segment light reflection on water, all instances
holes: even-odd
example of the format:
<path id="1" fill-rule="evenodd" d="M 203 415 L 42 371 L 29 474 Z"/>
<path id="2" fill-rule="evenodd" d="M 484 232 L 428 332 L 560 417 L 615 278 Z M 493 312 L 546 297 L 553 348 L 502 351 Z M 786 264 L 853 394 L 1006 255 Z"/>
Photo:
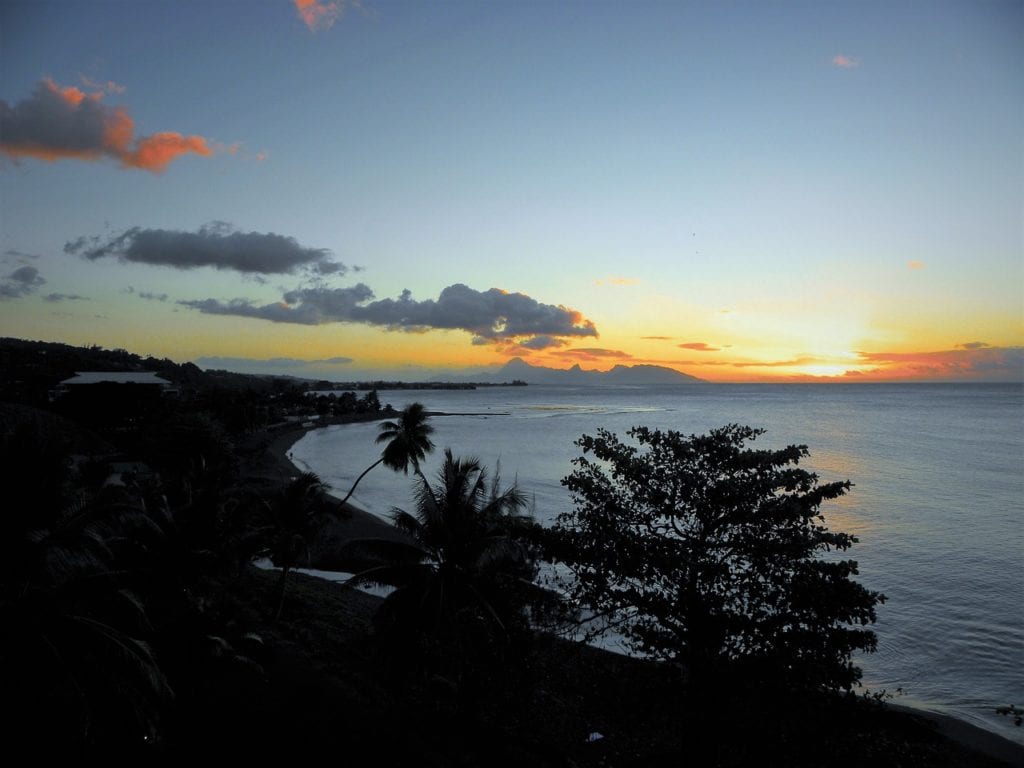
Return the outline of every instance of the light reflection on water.
<path id="1" fill-rule="evenodd" d="M 859 659 L 869 688 L 907 689 L 906 701 L 949 712 L 1024 744 L 1024 732 L 993 712 L 995 706 L 1024 703 L 1024 676 L 1018 664 L 1024 650 L 1024 540 L 1019 523 L 1020 501 L 1024 496 L 1024 400 L 1020 386 L 856 385 L 694 385 L 677 387 L 624 388 L 522 387 L 473 391 L 382 392 L 382 399 L 398 408 L 417 399 L 431 410 L 479 415 L 435 417 L 437 447 L 451 446 L 458 456 L 476 455 L 490 469 L 499 465 L 505 482 L 516 480 L 534 498 L 536 518 L 548 523 L 571 503 L 559 480 L 573 470 L 574 440 L 601 427 L 622 435 L 634 424 L 698 434 L 731 422 L 767 428 L 755 447 L 808 444 L 811 456 L 803 463 L 825 482 L 849 479 L 854 485 L 849 494 L 823 507 L 827 526 L 856 535 L 861 541 L 844 555 L 860 563 L 860 581 L 890 598 L 879 610 L 879 653 Z M 344 494 L 357 474 L 379 457 L 375 424 L 358 424 L 312 432 L 293 448 L 296 458 Z M 365 477 L 354 498 L 358 504 L 385 517 L 393 505 L 411 507 L 410 480 L 378 468 Z M 438 450 L 423 467 L 429 477 L 440 464 Z"/>

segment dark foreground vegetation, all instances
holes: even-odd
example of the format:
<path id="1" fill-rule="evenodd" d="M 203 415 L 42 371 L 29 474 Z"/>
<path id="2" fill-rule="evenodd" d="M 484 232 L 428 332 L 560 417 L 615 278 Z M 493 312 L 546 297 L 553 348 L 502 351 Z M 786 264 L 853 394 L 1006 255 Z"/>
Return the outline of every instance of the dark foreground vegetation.
<path id="1" fill-rule="evenodd" d="M 201 376 L 187 396 L 81 394 L 75 406 L 44 396 L 58 381 L 6 372 L 8 402 L 0 405 L 0 472 L 7 498 L 0 519 L 0 687 L 5 699 L 0 738 L 10 754 L 120 755 L 167 763 L 214 756 L 240 759 L 285 754 L 356 765 L 481 766 L 841 765 L 982 766 L 1001 763 L 942 738 L 923 720 L 887 709 L 877 696 L 856 695 L 852 650 L 872 648 L 870 625 L 879 596 L 856 583 L 853 563 L 818 553 L 846 549 L 854 540 L 824 528 L 818 506 L 847 490 L 844 484 L 822 485 L 795 466 L 803 450 L 752 451 L 745 445 L 757 432 L 736 427 L 692 439 L 671 433 L 639 433 L 630 447 L 605 433 L 583 438 L 576 472 L 565 481 L 578 501 L 551 533 L 525 516 L 525 496 L 474 460 L 447 452 L 440 475 L 425 478 L 418 463 L 433 447 L 428 415 L 419 407 L 391 413 L 368 394 L 330 403 L 332 419 L 382 418 L 380 465 L 412 475 L 414 507 L 395 511 L 395 527 L 380 525 L 331 500 L 316 475 L 298 475 L 274 463 L 272 424 L 306 420 L 317 402 L 273 383 L 232 380 L 232 396 Z M 650 659 L 633 659 L 562 639 L 555 632 L 594 633 L 612 626 Z M 576 575 L 559 593 L 536 585 L 543 559 L 556 560 Z M 293 572 L 308 563 L 359 572 L 346 587 Z M 387 584 L 393 591 L 383 600 L 354 589 L 354 583 Z M 110 370 L 114 360 L 91 361 L 85 351 L 77 369 Z M 130 355 L 119 370 L 154 370 Z M 273 560 L 276 572 L 254 567 L 258 558 Z"/>

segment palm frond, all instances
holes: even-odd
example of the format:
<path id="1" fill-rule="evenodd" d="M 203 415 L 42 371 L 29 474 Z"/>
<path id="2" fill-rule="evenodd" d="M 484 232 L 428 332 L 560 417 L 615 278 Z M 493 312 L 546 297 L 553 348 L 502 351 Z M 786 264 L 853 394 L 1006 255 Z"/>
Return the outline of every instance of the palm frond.
<path id="1" fill-rule="evenodd" d="M 414 516 L 407 512 L 396 507 L 391 509 L 392 523 L 397 529 L 418 541 L 422 539 L 424 532 L 422 522 Z"/>

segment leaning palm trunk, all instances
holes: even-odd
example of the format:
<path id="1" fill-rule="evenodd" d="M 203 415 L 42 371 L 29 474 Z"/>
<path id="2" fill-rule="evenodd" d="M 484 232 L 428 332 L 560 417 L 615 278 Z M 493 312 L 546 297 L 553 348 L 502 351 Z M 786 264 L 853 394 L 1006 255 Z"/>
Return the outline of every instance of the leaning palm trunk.
<path id="1" fill-rule="evenodd" d="M 278 622 L 282 613 L 286 596 L 287 576 L 291 569 L 291 566 L 283 566 L 281 570 L 277 585 L 277 604 L 273 619 L 274 624 Z"/>
<path id="2" fill-rule="evenodd" d="M 352 487 L 341 502 L 342 506 L 348 502 L 363 478 L 373 469 L 381 463 L 396 471 L 400 470 L 407 474 L 411 464 L 414 474 L 426 481 L 418 463 L 435 447 L 429 437 L 434 428 L 427 423 L 428 416 L 422 404 L 412 403 L 404 408 L 397 420 L 383 422 L 380 426 L 380 431 L 376 439 L 377 443 L 387 443 L 379 459 L 372 464 L 357 477 Z"/>
<path id="3" fill-rule="evenodd" d="M 382 458 L 373 463 L 358 476 L 350 490 L 342 500 L 340 505 L 345 505 L 353 494 L 362 479 L 373 469 L 384 461 L 383 456 Z"/>

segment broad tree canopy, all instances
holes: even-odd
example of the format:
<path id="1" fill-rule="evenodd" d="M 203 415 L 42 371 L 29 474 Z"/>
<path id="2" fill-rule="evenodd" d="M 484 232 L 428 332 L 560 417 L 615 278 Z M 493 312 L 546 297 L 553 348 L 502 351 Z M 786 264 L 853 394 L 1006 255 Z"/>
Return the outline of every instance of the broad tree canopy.
<path id="1" fill-rule="evenodd" d="M 638 427 L 629 431 L 627 443 L 605 429 L 576 441 L 584 455 L 573 460 L 577 468 L 562 481 L 573 495 L 574 510 L 559 516 L 553 531 L 553 557 L 572 573 L 565 586 L 575 602 L 593 617 L 593 635 L 615 628 L 638 653 L 686 663 L 694 678 L 732 668 L 762 680 L 815 688 L 850 688 L 861 674 L 850 661 L 853 650 L 874 651 L 877 637 L 865 626 L 876 621 L 875 606 L 885 598 L 850 579 L 857 574 L 857 563 L 837 556 L 819 556 L 832 550 L 844 551 L 857 541 L 852 535 L 828 530 L 819 510 L 822 503 L 847 493 L 850 482 L 819 484 L 817 476 L 796 466 L 808 453 L 806 446 L 791 446 L 778 450 L 755 450 L 744 447 L 764 431 L 732 424 L 700 436 Z"/>

